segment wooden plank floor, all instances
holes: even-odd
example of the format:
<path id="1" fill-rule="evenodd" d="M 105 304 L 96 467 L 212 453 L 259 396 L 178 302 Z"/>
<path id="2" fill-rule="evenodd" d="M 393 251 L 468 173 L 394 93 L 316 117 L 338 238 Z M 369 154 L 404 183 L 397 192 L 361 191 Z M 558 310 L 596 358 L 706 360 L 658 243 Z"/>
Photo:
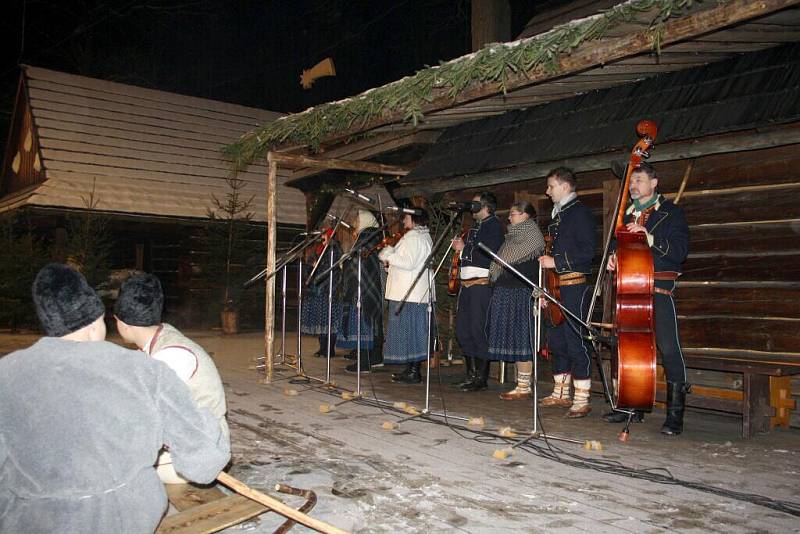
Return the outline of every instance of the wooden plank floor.
<path id="1" fill-rule="evenodd" d="M 233 348 L 228 340 L 207 340 L 222 370 L 227 389 L 234 451 L 233 475 L 254 487 L 269 489 L 276 481 L 311 489 L 320 497 L 313 516 L 352 531 L 389 532 L 491 532 L 495 531 L 558 532 L 645 532 L 702 531 L 719 532 L 790 531 L 796 527 L 796 518 L 766 507 L 673 484 L 663 484 L 572 466 L 521 450 L 502 462 L 491 457 L 495 450 L 506 446 L 473 434 L 419 420 L 402 421 L 394 431 L 382 430 L 383 421 L 399 422 L 401 416 L 386 410 L 346 402 L 325 415 L 319 406 L 341 401 L 320 388 L 288 383 L 294 372 L 279 372 L 273 385 L 257 384 L 248 368 L 248 355 L 258 355 L 261 337 Z M 686 415 L 687 431 L 678 438 L 663 437 L 659 431 L 664 415 L 660 409 L 632 428 L 632 441 L 625 445 L 615 439 L 620 427 L 602 422 L 599 415 L 606 409 L 601 399 L 594 398 L 592 415 L 582 420 L 566 420 L 560 410 L 542 409 L 541 424 L 550 436 L 573 438 L 581 443 L 533 440 L 542 449 L 553 448 L 562 460 L 576 457 L 619 463 L 627 467 L 671 472 L 678 479 L 800 503 L 795 481 L 800 469 L 800 432 L 781 429 L 746 441 L 739 438 L 740 419 L 691 411 Z M 442 369 L 441 381 L 433 380 L 431 410 L 441 413 L 443 406 L 453 414 L 486 417 L 488 427 L 510 426 L 523 431 L 531 426 L 531 406 L 526 403 L 503 403 L 496 395 L 511 386 L 492 383 L 489 391 L 472 394 L 459 393 L 448 385 L 462 368 Z M 424 386 L 400 386 L 389 383 L 389 367 L 361 377 L 365 395 L 423 406 Z M 355 387 L 355 377 L 343 373 L 344 360 L 333 360 L 334 379 L 342 386 Z M 311 375 L 324 377 L 324 360 L 307 356 L 303 365 Z M 259 519 L 252 532 L 270 532 L 278 522 L 272 513 Z M 602 442 L 603 451 L 585 451 L 580 444 L 590 439 Z M 308 353 L 317 349 L 315 341 L 307 341 Z M 293 388 L 299 395 L 286 396 L 284 390 Z M 542 381 L 542 394 L 547 393 L 547 381 Z"/>

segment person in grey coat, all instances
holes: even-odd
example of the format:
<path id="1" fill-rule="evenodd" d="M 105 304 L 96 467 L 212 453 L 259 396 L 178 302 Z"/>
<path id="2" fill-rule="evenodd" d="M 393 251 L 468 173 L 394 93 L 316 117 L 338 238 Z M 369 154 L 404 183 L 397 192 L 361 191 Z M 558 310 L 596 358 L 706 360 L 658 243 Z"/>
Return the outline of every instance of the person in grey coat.
<path id="1" fill-rule="evenodd" d="M 52 263 L 41 270 L 33 283 L 33 299 L 46 336 L 27 349 L 20 350 L 0 359 L 0 532 L 116 532 L 125 533 L 154 532 L 167 507 L 166 494 L 154 467 L 161 446 L 169 447 L 177 471 L 187 479 L 201 483 L 211 483 L 230 460 L 230 442 L 211 413 L 196 406 L 186 385 L 163 363 L 105 341 L 104 306 L 81 274 L 64 265 Z"/>

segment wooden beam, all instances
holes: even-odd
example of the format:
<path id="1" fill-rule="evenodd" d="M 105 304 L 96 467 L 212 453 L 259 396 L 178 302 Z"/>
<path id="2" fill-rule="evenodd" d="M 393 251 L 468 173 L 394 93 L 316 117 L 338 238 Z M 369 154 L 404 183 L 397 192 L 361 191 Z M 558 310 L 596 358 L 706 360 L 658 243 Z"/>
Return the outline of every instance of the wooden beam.
<path id="1" fill-rule="evenodd" d="M 553 168 L 562 165 L 568 166 L 577 172 L 583 172 L 610 169 L 612 162 L 623 159 L 627 161 L 629 154 L 625 149 L 617 151 L 562 160 L 528 164 L 470 175 L 465 175 L 439 180 L 408 184 L 395 190 L 395 195 L 400 198 L 478 187 L 543 178 Z M 692 140 L 659 145 L 648 162 L 652 163 L 696 158 L 715 154 L 730 153 L 800 144 L 800 128 L 776 128 L 769 130 L 711 136 Z"/>
<path id="2" fill-rule="evenodd" d="M 385 174 L 399 176 L 406 176 L 411 170 L 400 167 L 378 163 L 329 158 L 314 158 L 306 156 L 272 152 L 270 152 L 272 160 L 277 164 L 293 167 L 311 167 L 320 169 L 337 170 L 347 170 L 377 174 Z"/>
<path id="3" fill-rule="evenodd" d="M 427 145 L 435 143 L 442 132 L 431 130 L 420 130 L 416 131 L 382 134 L 364 140 L 337 146 L 324 152 L 327 159 L 333 158 L 351 161 L 358 161 L 374 157 L 378 155 L 412 145 Z M 321 168 L 303 168 L 293 171 L 285 185 L 293 186 L 295 181 L 322 172 Z"/>
<path id="4" fill-rule="evenodd" d="M 297 510 L 270 496 L 251 488 L 235 478 L 223 471 L 217 476 L 217 480 L 229 488 L 241 495 L 259 503 L 280 514 L 314 530 L 327 534 L 347 534 L 347 532 L 332 525 L 325 523 Z"/>
<path id="5" fill-rule="evenodd" d="M 592 41 L 585 43 L 568 54 L 563 55 L 554 69 L 541 66 L 511 74 L 501 82 L 476 83 L 461 92 L 454 98 L 449 95 L 450 87 L 437 89 L 431 96 L 430 100 L 421 106 L 421 111 L 426 114 L 476 100 L 511 91 L 581 71 L 594 66 L 653 51 L 655 34 L 647 29 L 638 32 L 605 41 Z M 660 47 L 665 48 L 671 44 L 800 4 L 800 0 L 736 0 L 682 17 L 673 19 L 663 25 L 663 31 L 659 32 Z M 389 124 L 402 122 L 407 114 L 404 109 L 385 113 L 366 122 L 356 121 L 357 125 L 329 136 L 323 142 L 344 138 Z"/>
<path id="6" fill-rule="evenodd" d="M 272 273 L 275 269 L 276 262 L 277 232 L 276 204 L 277 174 L 278 164 L 272 151 L 267 154 L 268 170 L 266 197 L 267 244 L 266 265 L 266 273 Z M 266 281 L 265 302 L 265 314 L 264 379 L 266 383 L 271 383 L 273 378 L 274 330 L 275 304 L 274 300 L 275 290 L 275 276 L 269 276 Z"/>

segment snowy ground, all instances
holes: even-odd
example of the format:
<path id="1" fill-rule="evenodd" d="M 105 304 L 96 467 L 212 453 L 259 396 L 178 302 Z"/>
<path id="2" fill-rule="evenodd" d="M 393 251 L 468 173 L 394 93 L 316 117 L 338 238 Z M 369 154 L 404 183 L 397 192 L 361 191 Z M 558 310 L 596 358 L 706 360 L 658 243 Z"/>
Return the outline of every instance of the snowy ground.
<path id="1" fill-rule="evenodd" d="M 424 386 L 400 386 L 389 383 L 389 369 L 381 369 L 361 379 L 365 397 L 390 401 L 385 409 L 348 401 L 323 414 L 319 406 L 342 401 L 334 392 L 316 384 L 290 384 L 293 370 L 279 368 L 271 385 L 259 384 L 255 372 L 247 367 L 263 352 L 263 336 L 257 333 L 228 337 L 206 332 L 189 334 L 212 352 L 226 385 L 234 458 L 232 474 L 253 487 L 271 493 L 276 482 L 316 491 L 319 502 L 310 515 L 353 532 L 647 532 L 800 532 L 799 518 L 766 507 L 673 484 L 663 484 L 568 465 L 518 448 L 504 461 L 493 458 L 494 451 L 509 447 L 499 439 L 421 419 L 401 420 L 406 416 L 391 409 L 391 402 L 404 401 L 421 409 L 424 405 Z M 532 439 L 531 446 L 543 450 L 554 448 L 562 459 L 579 457 L 641 469 L 666 469 L 678 479 L 788 501 L 800 508 L 800 431 L 777 430 L 750 440 L 739 439 L 739 419 L 691 411 L 687 414 L 685 434 L 673 439 L 658 434 L 664 413 L 657 411 L 632 429 L 631 441 L 625 445 L 615 439 L 620 427 L 603 423 L 598 415 L 605 409 L 600 398 L 593 400 L 594 411 L 586 420 L 565 420 L 562 410 L 543 409 L 540 428 L 553 437 L 578 441 Z M 489 391 L 472 394 L 457 393 L 449 384 L 461 371 L 461 367 L 443 368 L 432 382 L 430 411 L 486 419 L 485 431 L 509 425 L 521 434 L 531 429 L 530 404 L 499 401 L 497 393 L 510 386 L 493 383 Z M 282 520 L 269 513 L 225 532 L 271 533 Z M 354 389 L 356 376 L 344 374 L 342 357 L 332 360 L 333 378 L 340 387 Z M 0 335 L 0 354 L 35 339 Z M 324 378 L 325 360 L 304 357 L 307 374 Z M 586 451 L 582 445 L 586 439 L 600 441 L 603 451 Z M 315 340 L 304 341 L 304 355 L 317 350 Z M 400 422 L 396 430 L 383 430 L 386 421 Z M 283 498 L 286 502 L 299 507 L 300 498 Z M 289 337 L 286 344 L 294 349 L 296 338 Z M 550 390 L 542 380 L 542 394 Z"/>

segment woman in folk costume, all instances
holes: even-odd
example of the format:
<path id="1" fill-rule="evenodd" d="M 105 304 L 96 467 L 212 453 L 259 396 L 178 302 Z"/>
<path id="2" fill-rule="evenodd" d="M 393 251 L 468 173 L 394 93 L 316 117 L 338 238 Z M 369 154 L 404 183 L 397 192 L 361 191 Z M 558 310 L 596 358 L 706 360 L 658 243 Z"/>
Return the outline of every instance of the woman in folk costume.
<path id="1" fill-rule="evenodd" d="M 337 348 L 346 349 L 356 349 L 360 344 L 361 356 L 361 373 L 368 373 L 371 367 L 384 364 L 381 350 L 382 336 L 383 300 L 381 281 L 381 265 L 375 253 L 361 259 L 361 319 L 360 342 L 358 337 L 357 304 L 359 287 L 358 268 L 358 256 L 354 256 L 344 263 L 342 275 L 342 319 L 336 344 Z M 382 236 L 378 223 L 371 211 L 359 210 L 355 228 L 357 237 L 353 247 L 360 247 L 364 253 L 382 241 Z M 347 372 L 357 372 L 357 362 L 346 367 Z"/>
<path id="2" fill-rule="evenodd" d="M 420 363 L 427 358 L 429 282 L 428 272 L 423 274 L 409 295 L 401 311 L 397 314 L 403 300 L 423 267 L 425 261 L 432 249 L 432 241 L 428 227 L 428 216 L 425 210 L 420 209 L 416 215 L 406 214 L 403 220 L 403 225 L 406 232 L 394 248 L 390 246 L 383 249 L 379 256 L 380 260 L 389 267 L 385 295 L 388 302 L 388 318 L 384 356 L 385 362 L 393 364 L 405 364 L 405 368 L 402 372 L 393 374 L 392 381 L 412 384 L 421 382 Z"/>
<path id="3" fill-rule="evenodd" d="M 531 298 L 533 289 L 519 277 L 494 261 L 490 268 L 490 280 L 494 287 L 488 315 L 488 353 L 490 359 L 516 363 L 517 375 L 517 386 L 512 391 L 501 393 L 500 397 L 504 400 L 530 399 L 532 395 L 531 386 L 533 347 L 533 307 L 537 301 Z M 511 265 L 529 280 L 537 280 L 538 265 L 537 259 L 545 250 L 545 241 L 536 220 L 536 212 L 532 205 L 525 201 L 518 201 L 511 205 L 508 218 L 510 224 L 504 241 L 497 255 Z"/>
<path id="4" fill-rule="evenodd" d="M 318 336 L 319 342 L 319 349 L 315 356 L 322 357 L 328 356 L 328 325 L 330 280 L 332 279 L 332 287 L 331 322 L 330 353 L 334 357 L 338 329 L 341 321 L 342 305 L 341 301 L 338 297 L 338 291 L 341 279 L 341 270 L 337 268 L 333 270 L 321 280 L 313 280 L 305 287 L 301 317 L 301 330 L 302 334 Z M 304 269 L 306 276 L 310 275 L 314 265 L 319 260 L 314 276 L 325 271 L 339 260 L 341 256 L 341 244 L 329 228 L 324 230 L 323 239 L 317 247 L 311 247 Z M 329 246 L 323 247 L 326 241 Z"/>

